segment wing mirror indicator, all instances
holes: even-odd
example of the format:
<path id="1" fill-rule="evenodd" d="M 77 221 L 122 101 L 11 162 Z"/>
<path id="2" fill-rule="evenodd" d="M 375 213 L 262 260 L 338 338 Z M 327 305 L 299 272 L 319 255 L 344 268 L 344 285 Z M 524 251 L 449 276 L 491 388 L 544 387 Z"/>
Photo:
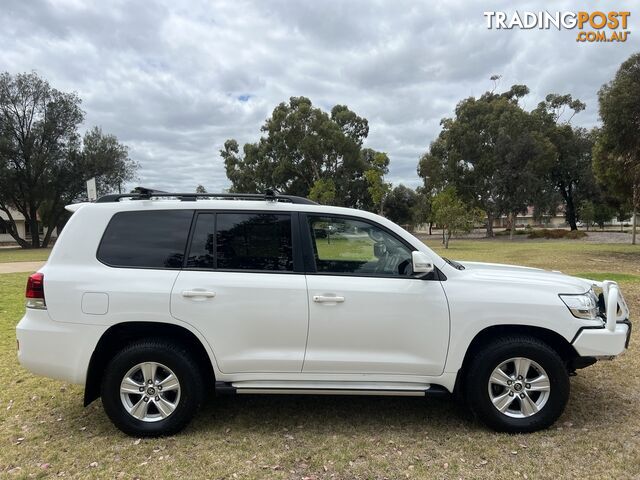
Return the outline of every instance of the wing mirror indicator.
<path id="1" fill-rule="evenodd" d="M 434 271 L 434 267 L 435 268 L 431 259 L 428 255 L 422 252 L 418 251 L 412 251 L 412 267 L 413 273 L 417 276 L 422 277 Z"/>

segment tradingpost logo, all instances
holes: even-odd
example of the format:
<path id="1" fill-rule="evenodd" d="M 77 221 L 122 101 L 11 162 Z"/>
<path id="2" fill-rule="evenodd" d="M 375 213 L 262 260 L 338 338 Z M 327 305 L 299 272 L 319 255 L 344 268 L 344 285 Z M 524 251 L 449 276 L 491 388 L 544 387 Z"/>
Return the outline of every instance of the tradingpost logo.
<path id="1" fill-rule="evenodd" d="M 543 30 L 555 29 L 560 30 L 577 30 L 576 41 L 588 43 L 607 42 L 626 42 L 628 37 L 631 33 L 628 29 L 628 20 L 631 12 L 625 11 L 611 11 L 607 12 L 599 11 L 588 12 L 584 11 L 570 12 L 528 11 L 516 11 L 512 13 L 501 11 L 484 12 L 488 29 L 507 30 L 517 29 L 528 30 L 536 29 Z"/>

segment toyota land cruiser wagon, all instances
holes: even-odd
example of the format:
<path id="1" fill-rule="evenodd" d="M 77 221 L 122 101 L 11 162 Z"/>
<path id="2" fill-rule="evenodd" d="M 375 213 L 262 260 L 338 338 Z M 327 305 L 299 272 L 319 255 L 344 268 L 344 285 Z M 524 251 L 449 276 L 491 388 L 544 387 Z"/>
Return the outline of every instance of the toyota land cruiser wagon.
<path id="1" fill-rule="evenodd" d="M 276 195 L 204 194 L 171 194 L 144 190 L 137 194 L 105 196 L 94 203 L 69 205 L 72 215 L 43 268 L 29 278 L 26 293 L 26 313 L 16 328 L 20 364 L 38 374 L 83 385 L 85 406 L 100 396 L 107 415 L 120 430 L 135 436 L 171 435 L 186 426 L 210 392 L 243 394 L 322 393 L 426 396 L 456 393 L 483 422 L 498 431 L 529 432 L 550 426 L 559 416 L 567 403 L 572 372 L 625 351 L 630 335 L 629 311 L 616 282 L 597 282 L 539 269 L 495 264 L 453 261 L 442 258 L 405 230 L 386 219 L 364 211 L 319 205 L 302 198 Z"/>

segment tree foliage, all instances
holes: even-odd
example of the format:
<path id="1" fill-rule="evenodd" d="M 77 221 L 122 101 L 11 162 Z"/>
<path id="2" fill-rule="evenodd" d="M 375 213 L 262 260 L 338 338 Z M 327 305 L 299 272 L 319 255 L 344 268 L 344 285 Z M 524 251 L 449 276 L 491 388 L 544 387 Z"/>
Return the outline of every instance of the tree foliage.
<path id="1" fill-rule="evenodd" d="M 414 226 L 415 216 L 414 210 L 418 202 L 418 196 L 414 190 L 401 184 L 391 190 L 388 195 L 384 205 L 384 213 L 386 217 L 398 224 L 408 226 L 411 228 Z"/>
<path id="2" fill-rule="evenodd" d="M 587 232 L 590 227 L 595 221 L 596 214 L 595 210 L 596 208 L 593 202 L 589 200 L 583 200 L 580 205 L 580 211 L 579 209 L 580 217 L 581 221 L 585 224 Z"/>
<path id="3" fill-rule="evenodd" d="M 471 231 L 476 223 L 481 220 L 484 214 L 481 210 L 472 207 L 468 207 L 457 194 L 455 187 L 449 186 L 434 196 L 432 202 L 433 216 L 436 223 L 443 228 L 445 234 L 444 236 L 445 248 L 448 248 L 451 236 L 461 233 Z"/>
<path id="4" fill-rule="evenodd" d="M 335 105 L 329 114 L 314 106 L 307 97 L 291 97 L 288 103 L 282 103 L 277 106 L 261 128 L 262 136 L 257 142 L 245 144 L 241 152 L 238 144 L 233 138 L 226 141 L 220 153 L 224 161 L 227 175 L 232 184 L 232 192 L 259 193 L 271 188 L 281 193 L 309 197 L 320 202 L 371 210 L 379 208 L 380 196 L 384 197 L 384 185 L 380 178 L 387 172 L 388 156 L 361 147 L 368 134 L 368 122 L 344 105 Z M 365 173 L 372 170 L 378 178 Z M 376 202 L 372 196 L 372 191 L 376 197 Z"/>
<path id="5" fill-rule="evenodd" d="M 391 188 L 391 184 L 384 181 L 384 176 L 388 171 L 389 159 L 386 153 L 380 152 L 370 149 L 364 149 L 362 153 L 366 163 L 370 167 L 364 173 L 368 192 L 374 205 L 380 214 L 383 214 L 384 208 L 384 202 Z"/>
<path id="6" fill-rule="evenodd" d="M 614 192 L 620 201 L 630 203 L 635 214 L 632 238 L 632 243 L 636 244 L 636 221 L 640 206 L 640 137 L 638 133 L 640 128 L 640 53 L 636 53 L 622 64 L 612 81 L 602 86 L 598 94 L 600 115 L 603 124 L 598 133 L 594 151 L 594 169 L 599 180 L 608 187 L 609 191 Z"/>
<path id="7" fill-rule="evenodd" d="M 441 120 L 442 130 L 438 138 L 432 143 L 428 152 L 421 158 L 418 169 L 427 190 L 437 192 L 448 186 L 454 186 L 459 196 L 465 202 L 486 212 L 487 218 L 487 235 L 491 237 L 493 220 L 502 214 L 516 214 L 525 210 L 544 188 L 540 174 L 551 161 L 553 147 L 541 131 L 538 120 L 521 108 L 518 103 L 519 99 L 529 92 L 525 85 L 515 85 L 502 94 L 487 92 L 479 98 L 467 98 L 457 105 L 454 117 Z"/>
<path id="8" fill-rule="evenodd" d="M 20 237 L 12 212 L 17 211 L 24 217 L 31 233 L 31 247 L 46 246 L 55 227 L 63 221 L 65 204 L 70 203 L 82 195 L 86 187 L 86 180 L 95 176 L 101 193 L 115 188 L 133 176 L 136 164 L 129 159 L 126 147 L 120 145 L 115 137 L 103 134 L 99 129 L 90 130 L 81 138 L 77 130 L 84 117 L 79 98 L 75 93 L 64 93 L 53 88 L 35 73 L 12 75 L 3 72 L 0 76 L 0 209 L 9 219 L 0 221 L 17 242 L 24 247 L 29 246 L 25 238 Z M 39 219 L 48 231 L 41 243 L 38 226 Z"/>
<path id="9" fill-rule="evenodd" d="M 556 192 L 565 206 L 565 217 L 567 222 L 572 230 L 577 230 L 578 209 L 583 201 L 593 197 L 595 193 L 595 182 L 591 166 L 592 160 L 591 154 L 593 142 L 591 133 L 582 128 L 574 128 L 569 123 L 573 116 L 585 109 L 585 104 L 569 95 L 548 94 L 544 101 L 533 111 L 533 115 L 539 120 L 543 133 L 553 146 L 552 160 L 546 169 L 541 173 L 547 190 L 542 192 L 537 196 L 535 204 L 546 213 L 554 214 L 558 203 Z M 569 113 L 568 120 L 563 120 L 564 113 Z"/>
<path id="10" fill-rule="evenodd" d="M 416 202 L 413 209 L 413 224 L 416 225 L 429 224 L 429 234 L 431 234 L 431 226 L 433 222 L 433 218 L 432 197 L 424 187 L 418 187 L 416 190 Z"/>

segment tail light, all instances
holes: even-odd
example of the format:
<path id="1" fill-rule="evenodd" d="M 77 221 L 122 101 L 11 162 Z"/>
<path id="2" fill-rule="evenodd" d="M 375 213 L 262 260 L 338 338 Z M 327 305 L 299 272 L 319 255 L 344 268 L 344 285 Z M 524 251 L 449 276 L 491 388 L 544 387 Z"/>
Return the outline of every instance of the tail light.
<path id="1" fill-rule="evenodd" d="M 26 288 L 26 308 L 46 309 L 44 290 L 44 274 L 38 272 L 29 276 Z"/>

